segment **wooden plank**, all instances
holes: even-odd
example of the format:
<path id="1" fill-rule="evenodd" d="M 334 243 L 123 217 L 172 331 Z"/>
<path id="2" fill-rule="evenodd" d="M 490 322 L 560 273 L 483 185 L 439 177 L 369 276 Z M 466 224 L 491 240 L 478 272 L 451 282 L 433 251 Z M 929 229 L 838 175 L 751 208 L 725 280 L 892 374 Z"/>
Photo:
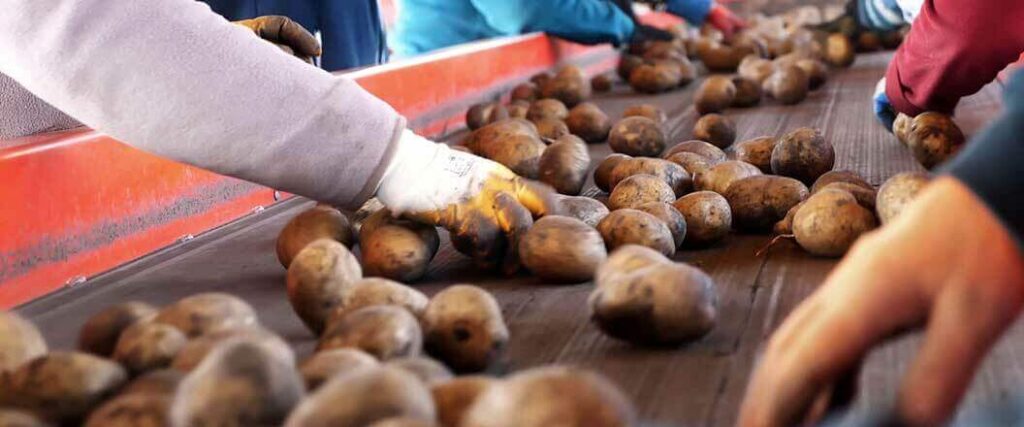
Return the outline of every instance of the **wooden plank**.
<path id="1" fill-rule="evenodd" d="M 640 349 L 609 339 L 590 324 L 586 303 L 592 284 L 561 286 L 546 284 L 524 273 L 508 279 L 477 270 L 445 240 L 424 281 L 416 286 L 431 295 L 451 283 L 473 283 L 488 289 L 498 298 L 513 336 L 507 355 L 507 364 L 495 371 L 516 370 L 552 363 L 566 363 L 599 370 L 631 395 L 644 419 L 658 425 L 732 426 L 750 369 L 766 336 L 792 308 L 811 292 L 834 265 L 834 260 L 812 258 L 788 243 L 772 249 L 766 256 L 756 257 L 755 252 L 767 242 L 767 236 L 731 236 L 725 244 L 706 250 L 681 252 L 675 259 L 700 266 L 716 280 L 720 299 L 720 323 L 703 341 L 673 349 Z M 162 305 L 192 293 L 215 290 L 236 293 L 258 308 L 261 321 L 293 343 L 302 355 L 310 352 L 314 339 L 292 312 L 284 296 L 284 272 L 273 255 L 274 238 L 285 222 L 310 204 L 296 201 L 277 207 L 103 276 L 80 288 L 68 290 L 20 309 L 38 324 L 54 348 L 72 348 L 79 324 L 92 313 L 115 302 L 136 299 Z M 858 170 L 876 185 L 893 173 L 917 167 L 907 152 L 876 124 L 870 112 L 870 93 L 885 64 L 886 54 L 861 57 L 852 69 L 838 71 L 828 85 L 797 106 L 766 105 L 757 108 L 727 112 L 737 123 L 740 140 L 765 134 L 778 135 L 799 126 L 818 126 L 836 146 L 838 167 Z M 689 140 L 696 115 L 691 105 L 696 83 L 682 91 L 640 98 L 621 86 L 596 101 L 615 120 L 628 105 L 644 102 L 659 104 L 669 115 L 666 127 L 671 141 Z M 1024 331 L 1019 328 L 996 350 L 968 398 L 972 402 L 999 397 L 1024 378 L 1017 356 Z M 880 406 L 891 396 L 897 376 L 910 358 L 914 336 L 874 352 L 863 375 L 871 396 L 860 404 L 862 409 Z M 980 124 L 994 112 L 997 88 L 993 87 L 965 102 L 965 121 Z M 606 144 L 590 146 L 594 165 L 609 152 Z"/>

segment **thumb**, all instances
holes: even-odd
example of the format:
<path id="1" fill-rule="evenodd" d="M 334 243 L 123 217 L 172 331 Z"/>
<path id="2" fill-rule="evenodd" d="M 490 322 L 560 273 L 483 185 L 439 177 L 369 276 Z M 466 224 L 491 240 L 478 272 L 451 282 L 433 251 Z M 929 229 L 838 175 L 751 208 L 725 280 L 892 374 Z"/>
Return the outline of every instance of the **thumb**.
<path id="1" fill-rule="evenodd" d="M 517 177 L 513 179 L 514 189 L 513 193 L 516 200 L 530 212 L 533 216 L 538 218 L 547 215 L 551 215 L 558 214 L 558 204 L 555 191 L 551 187 L 537 182 Z"/>
<path id="2" fill-rule="evenodd" d="M 902 384 L 898 405 L 900 416 L 910 425 L 940 425 L 954 413 L 958 403 L 968 387 L 975 372 L 989 350 L 1020 311 L 1022 302 L 1018 295 L 1011 296 L 990 292 L 984 284 L 970 283 L 952 286 L 940 293 L 934 305 L 923 345 Z"/>

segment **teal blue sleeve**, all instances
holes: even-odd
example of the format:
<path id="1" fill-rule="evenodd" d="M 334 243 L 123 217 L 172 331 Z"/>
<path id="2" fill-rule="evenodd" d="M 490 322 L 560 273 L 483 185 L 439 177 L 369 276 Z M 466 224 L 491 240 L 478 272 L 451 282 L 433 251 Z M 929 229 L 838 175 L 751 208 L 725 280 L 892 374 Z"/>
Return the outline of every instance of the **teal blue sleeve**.
<path id="1" fill-rule="evenodd" d="M 629 41 L 633 34 L 634 24 L 630 18 L 609 1 L 601 0 L 550 0 L 546 1 L 524 0 L 470 0 L 485 18 L 490 26 L 506 34 L 518 34 L 539 31 L 570 40 L 586 44 L 609 43 L 621 44 Z"/>
<path id="2" fill-rule="evenodd" d="M 699 25 L 703 24 L 709 13 L 713 4 L 712 0 L 666 0 L 666 9 L 668 12 L 681 17 L 689 23 L 693 25 Z"/>

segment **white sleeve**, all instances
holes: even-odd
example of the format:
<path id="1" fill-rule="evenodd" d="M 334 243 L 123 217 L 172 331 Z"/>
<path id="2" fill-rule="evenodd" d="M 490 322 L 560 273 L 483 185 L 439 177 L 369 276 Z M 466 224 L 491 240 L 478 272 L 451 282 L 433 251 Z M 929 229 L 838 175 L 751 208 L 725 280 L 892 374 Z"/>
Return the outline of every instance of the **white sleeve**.
<path id="1" fill-rule="evenodd" d="M 212 12 L 207 5 L 191 0 L 0 0 L 0 73 L 7 74 L 37 96 L 85 124 L 139 148 L 186 163 L 338 205 L 356 206 L 373 194 L 389 162 L 406 122 L 390 106 L 368 93 L 350 79 L 334 76 L 301 62 Z"/>

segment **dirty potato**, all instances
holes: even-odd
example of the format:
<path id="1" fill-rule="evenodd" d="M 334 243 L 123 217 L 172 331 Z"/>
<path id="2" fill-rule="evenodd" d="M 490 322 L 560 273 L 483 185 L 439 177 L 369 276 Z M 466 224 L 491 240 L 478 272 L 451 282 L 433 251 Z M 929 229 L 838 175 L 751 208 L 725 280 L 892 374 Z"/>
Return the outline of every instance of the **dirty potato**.
<path id="1" fill-rule="evenodd" d="M 350 348 L 341 348 L 316 352 L 299 365 L 299 372 L 302 377 L 307 390 L 311 392 L 317 389 L 331 378 L 360 370 L 379 366 L 379 362 L 371 355 L 361 350 Z"/>
<path id="2" fill-rule="evenodd" d="M 288 268 L 293 258 L 307 245 L 318 239 L 325 238 L 333 239 L 348 247 L 352 246 L 355 242 L 351 224 L 347 218 L 337 209 L 331 206 L 323 204 L 318 204 L 291 219 L 279 233 L 276 243 L 276 252 L 278 260 L 284 268 Z"/>
<path id="3" fill-rule="evenodd" d="M 608 255 L 601 236 L 595 228 L 577 219 L 563 216 L 545 216 L 537 221 L 531 229 L 527 231 L 519 244 L 520 259 L 525 267 L 545 281 L 576 283 L 590 280 L 597 267 Z"/>
<path id="4" fill-rule="evenodd" d="M 437 412 L 437 417 L 441 427 L 459 427 L 466 414 L 480 395 L 499 382 L 499 380 L 484 376 L 471 375 L 454 378 L 448 381 L 438 383 L 431 385 L 431 391 Z"/>
<path id="5" fill-rule="evenodd" d="M 721 162 L 727 160 L 727 154 L 720 148 L 707 142 L 698 140 L 691 140 L 678 143 L 670 148 L 664 153 L 663 158 L 667 158 L 675 154 L 683 152 L 691 152 L 702 156 L 708 159 L 713 165 Z"/>
<path id="6" fill-rule="evenodd" d="M 560 208 L 558 212 L 562 215 L 577 219 L 594 228 L 610 211 L 604 204 L 599 201 L 589 197 L 573 196 L 563 196 L 558 199 Z"/>
<path id="7" fill-rule="evenodd" d="M 635 207 L 645 203 L 657 201 L 671 203 L 675 198 L 675 191 L 662 179 L 648 174 L 640 174 L 630 176 L 617 183 L 609 196 L 609 203 L 611 210 L 615 210 Z"/>
<path id="8" fill-rule="evenodd" d="M 618 163 L 611 173 L 610 186 L 613 190 L 622 181 L 632 176 L 644 174 L 654 176 L 664 181 L 673 191 L 677 197 L 692 191 L 692 178 L 683 167 L 669 161 L 655 158 L 638 157 L 624 160 Z"/>
<path id="9" fill-rule="evenodd" d="M 367 307 L 379 305 L 388 305 L 397 306 L 405 309 L 418 318 L 422 316 L 429 300 L 423 293 L 416 289 L 388 279 L 380 278 L 364 278 L 354 283 L 345 291 L 341 303 L 333 308 L 328 318 L 328 324 L 339 320 L 351 312 Z"/>
<path id="10" fill-rule="evenodd" d="M 736 94 L 736 88 L 731 78 L 724 76 L 714 75 L 705 79 L 695 94 L 695 107 L 698 113 L 702 115 L 713 113 L 720 113 L 733 104 Z"/>
<path id="11" fill-rule="evenodd" d="M 468 128 L 471 130 L 475 130 L 488 124 L 500 120 L 508 118 L 509 116 L 508 112 L 504 106 L 497 102 L 486 102 L 471 106 L 467 111 L 465 120 Z"/>
<path id="12" fill-rule="evenodd" d="M 317 351 L 321 351 L 339 348 L 353 348 L 362 350 L 374 356 L 380 360 L 419 355 L 422 349 L 423 332 L 416 318 L 407 310 L 399 306 L 385 305 L 374 305 L 355 310 L 328 324 L 317 345 Z"/>
<path id="13" fill-rule="evenodd" d="M 492 295 L 483 289 L 469 285 L 453 285 L 433 296 L 424 315 L 424 324 L 427 352 L 443 361 L 456 372 L 477 372 L 485 369 L 500 358 L 509 339 L 509 333 L 498 304 Z"/>
<path id="14" fill-rule="evenodd" d="M 930 181 L 929 175 L 921 172 L 908 172 L 895 175 L 888 179 L 878 190 L 876 206 L 878 217 L 882 224 L 886 224 L 894 219 Z"/>
<path id="15" fill-rule="evenodd" d="M 594 92 L 607 92 L 611 90 L 613 86 L 613 81 L 612 77 L 608 74 L 598 74 L 591 78 L 591 87 Z"/>
<path id="16" fill-rule="evenodd" d="M 845 68 L 851 66 L 855 59 L 855 47 L 849 38 L 845 35 L 841 33 L 835 33 L 828 36 L 824 44 L 824 59 L 830 66 Z"/>
<path id="17" fill-rule="evenodd" d="M 165 368 L 151 371 L 135 378 L 119 391 L 119 395 L 138 394 L 155 394 L 168 396 L 172 396 L 185 375 L 183 372 L 172 368 Z"/>
<path id="18" fill-rule="evenodd" d="M 608 139 L 608 144 L 614 152 L 626 154 L 632 156 L 641 156 L 654 157 L 659 155 L 664 150 L 666 145 L 665 136 L 657 123 L 645 117 L 632 116 L 621 119 L 611 130 Z"/>
<path id="19" fill-rule="evenodd" d="M 532 102 L 538 98 L 538 91 L 537 85 L 531 82 L 527 82 L 516 85 L 510 92 L 510 99 L 513 101 L 523 101 Z"/>
<path id="20" fill-rule="evenodd" d="M 46 343 L 40 332 L 34 324 L 15 313 L 0 310 L 0 379 L 5 372 L 15 370 L 24 363 L 30 360 L 43 355 L 47 352 L 48 348 Z"/>
<path id="21" fill-rule="evenodd" d="M 845 191 L 833 189 L 824 189 L 811 196 L 795 214 L 792 226 L 794 235 L 799 245 L 813 255 L 828 257 L 838 257 L 843 255 L 861 235 L 875 228 L 878 224 L 874 214 L 859 204 L 853 195 Z"/>
<path id="22" fill-rule="evenodd" d="M 712 113 L 703 116 L 696 122 L 693 132 L 693 137 L 698 140 L 705 141 L 720 148 L 725 148 L 733 144 L 736 138 L 736 133 L 735 124 L 728 118 L 719 114 Z"/>
<path id="23" fill-rule="evenodd" d="M 634 209 L 620 209 L 612 212 L 598 224 L 598 229 L 609 250 L 613 251 L 620 247 L 631 244 L 643 246 L 656 250 L 668 256 L 674 255 L 676 247 L 671 231 L 663 221 L 649 213 Z"/>
<path id="24" fill-rule="evenodd" d="M 611 122 L 607 115 L 596 105 L 589 102 L 583 102 L 571 109 L 566 119 L 566 123 L 571 133 L 579 137 L 588 143 L 595 143 L 602 142 L 607 138 L 611 128 Z"/>
<path id="25" fill-rule="evenodd" d="M 820 189 L 834 182 L 844 182 L 863 187 L 867 189 L 873 189 L 874 187 L 863 178 L 859 173 L 849 170 L 834 170 L 825 173 L 816 180 L 811 188 L 812 193 L 816 192 Z"/>
<path id="26" fill-rule="evenodd" d="M 636 104 L 638 105 L 633 105 L 626 108 L 623 113 L 623 118 L 636 116 L 645 117 L 660 125 L 664 123 L 667 119 L 666 114 L 657 106 L 650 104 Z"/>
<path id="27" fill-rule="evenodd" d="M 572 133 L 566 123 L 560 119 L 548 117 L 543 117 L 532 121 L 536 126 L 539 135 L 545 143 L 549 143 Z"/>
<path id="28" fill-rule="evenodd" d="M 630 156 L 617 153 L 612 153 L 599 163 L 594 172 L 594 181 L 596 186 L 601 190 L 605 192 L 610 192 L 612 188 L 611 183 L 611 175 L 615 167 L 621 162 L 632 157 Z"/>
<path id="29" fill-rule="evenodd" d="M 583 141 L 573 135 L 567 135 L 560 138 L 546 149 L 540 160 L 539 169 L 539 180 L 553 187 L 558 193 L 566 195 L 579 195 L 586 181 L 590 160 L 589 152 Z"/>
<path id="30" fill-rule="evenodd" d="M 79 350 L 104 357 L 109 357 L 113 351 L 122 332 L 130 326 L 141 321 L 152 319 L 157 313 L 158 309 L 146 303 L 135 301 L 130 301 L 111 306 L 91 316 L 82 326 L 79 333 L 77 346 Z M 4 370 L 0 363 L 0 371 Z"/>
<path id="31" fill-rule="evenodd" d="M 790 132 L 781 137 L 772 152 L 771 162 L 772 170 L 775 174 L 795 178 L 809 185 L 813 184 L 818 178 L 833 168 L 835 157 L 834 147 L 815 129 L 803 127 Z"/>
<path id="32" fill-rule="evenodd" d="M 568 117 L 569 111 L 565 104 L 556 99 L 547 98 L 543 99 L 539 99 L 533 102 L 527 114 L 527 118 L 531 121 L 536 121 L 543 118 L 555 119 L 564 121 Z"/>
<path id="33" fill-rule="evenodd" d="M 20 408 L 53 423 L 73 425 L 79 423 L 91 410 L 116 392 L 128 379 L 128 373 L 118 364 L 91 354 L 78 352 L 54 351 L 29 360 L 7 374 L 0 386 L 0 407 Z"/>
<path id="34" fill-rule="evenodd" d="M 654 216 L 663 222 L 669 229 L 672 235 L 676 248 L 681 245 L 686 235 L 686 224 L 685 219 L 671 204 L 662 202 L 649 202 L 636 207 L 637 210 L 645 212 Z"/>
<path id="35" fill-rule="evenodd" d="M 962 132 L 948 115 L 932 112 L 926 112 L 914 117 L 906 134 L 906 142 L 917 161 L 927 169 L 931 169 L 944 162 L 956 154 L 964 144 L 965 138 Z"/>
<path id="36" fill-rule="evenodd" d="M 720 194 L 725 194 L 731 184 L 737 180 L 751 176 L 762 175 L 761 171 L 756 166 L 740 161 L 730 160 L 718 164 L 697 175 L 694 180 L 694 186 L 697 191 L 713 191 Z"/>
<path id="37" fill-rule="evenodd" d="M 652 94 L 668 91 L 679 86 L 682 81 L 682 75 L 680 69 L 669 64 L 659 63 L 661 64 L 645 64 L 635 67 L 631 72 L 629 79 L 630 86 L 637 92 Z"/>
<path id="38" fill-rule="evenodd" d="M 385 278 L 408 283 L 417 281 L 424 276 L 431 261 L 439 249 L 440 238 L 435 227 L 412 221 L 394 218 L 389 210 L 382 209 L 370 217 L 366 222 L 374 224 L 371 231 L 365 224 L 360 233 L 360 247 L 362 254 L 362 268 L 365 275 Z"/>
<path id="39" fill-rule="evenodd" d="M 783 104 L 790 105 L 798 103 L 804 100 L 807 96 L 810 89 L 810 78 L 802 68 L 793 65 L 779 68 L 763 83 L 764 92 L 768 93 L 773 98 Z"/>
<path id="40" fill-rule="evenodd" d="M 749 177 L 735 181 L 724 194 L 730 206 L 733 224 L 737 229 L 750 232 L 768 232 L 775 223 L 783 219 L 791 208 L 808 197 L 809 192 L 806 186 L 801 182 L 791 178 L 771 175 L 758 175 Z"/>
<path id="41" fill-rule="evenodd" d="M 709 169 L 715 163 L 707 158 L 698 154 L 691 152 L 677 152 L 666 158 L 669 161 L 681 166 L 684 170 L 688 172 L 691 177 L 691 188 L 692 186 L 692 177 Z"/>
<path id="42" fill-rule="evenodd" d="M 319 389 L 295 408 L 283 425 L 287 427 L 363 427 L 388 418 L 401 417 L 430 421 L 437 417 L 430 393 L 426 386 L 413 375 L 399 369 L 387 367 L 377 367 L 357 371 L 344 375 L 337 376 L 323 384 Z"/>
<path id="43" fill-rule="evenodd" d="M 683 216 L 687 225 L 687 233 L 683 243 L 688 247 L 705 247 L 718 242 L 727 237 L 732 226 L 732 213 L 728 201 L 721 194 L 710 191 L 700 191 L 683 196 L 672 204 Z"/>
<path id="44" fill-rule="evenodd" d="M 737 143 L 734 148 L 735 159 L 741 161 L 752 164 L 757 167 L 764 173 L 771 173 L 771 154 L 777 142 L 776 138 L 769 136 L 764 136 Z"/>
<path id="45" fill-rule="evenodd" d="M 427 386 L 452 380 L 455 376 L 445 365 L 438 361 L 428 357 L 406 357 L 393 359 L 384 364 L 387 367 L 399 369 L 411 374 Z"/>
<path id="46" fill-rule="evenodd" d="M 188 339 L 181 331 L 170 325 L 148 322 L 150 323 L 137 323 L 124 330 L 119 339 L 111 358 L 122 365 L 133 375 L 138 375 L 153 370 L 168 367 L 177 354 L 185 345 Z"/>
<path id="47" fill-rule="evenodd" d="M 815 90 L 821 87 L 827 81 L 828 75 L 828 70 L 827 65 L 820 61 L 815 59 L 804 58 L 797 60 L 794 64 L 795 66 L 803 70 L 808 77 L 808 86 L 809 90 Z"/>
<path id="48" fill-rule="evenodd" d="M 169 415 L 172 397 L 168 395 L 154 394 L 130 394 L 117 397 L 106 402 L 91 413 L 83 427 L 170 427 L 170 421 Z"/>
<path id="49" fill-rule="evenodd" d="M 157 323 L 163 323 L 176 327 L 189 337 L 196 337 L 218 329 L 245 326 L 252 326 L 258 324 L 257 317 L 253 308 L 248 303 L 237 297 L 229 294 L 216 292 L 208 292 L 193 295 L 182 299 L 160 310 L 153 321 Z M 326 239 L 324 240 L 330 242 L 346 251 L 345 247 L 337 241 Z"/>
<path id="50" fill-rule="evenodd" d="M 286 282 L 288 298 L 295 312 L 309 329 L 316 334 L 321 333 L 332 308 L 339 304 L 346 288 L 356 281 L 362 278 L 362 268 L 354 255 L 340 243 L 329 239 L 322 239 L 310 244 L 298 254 L 290 267 L 286 276 Z M 371 238 L 378 230 L 374 230 L 362 244 L 366 247 L 371 248 L 376 244 Z M 387 215 L 386 211 L 381 211 L 373 215 Z M 362 232 L 367 232 L 367 227 L 365 223 Z M 368 219 L 367 224 L 371 223 L 373 219 Z"/>
<path id="51" fill-rule="evenodd" d="M 172 362 L 171 367 L 182 372 L 191 372 L 210 354 L 217 348 L 229 342 L 244 341 L 257 344 L 264 347 L 277 356 L 285 360 L 294 357 L 290 346 L 280 337 L 265 328 L 254 326 L 243 326 L 217 330 L 189 340 L 178 352 Z M 294 359 L 289 361 L 294 364 Z"/>

